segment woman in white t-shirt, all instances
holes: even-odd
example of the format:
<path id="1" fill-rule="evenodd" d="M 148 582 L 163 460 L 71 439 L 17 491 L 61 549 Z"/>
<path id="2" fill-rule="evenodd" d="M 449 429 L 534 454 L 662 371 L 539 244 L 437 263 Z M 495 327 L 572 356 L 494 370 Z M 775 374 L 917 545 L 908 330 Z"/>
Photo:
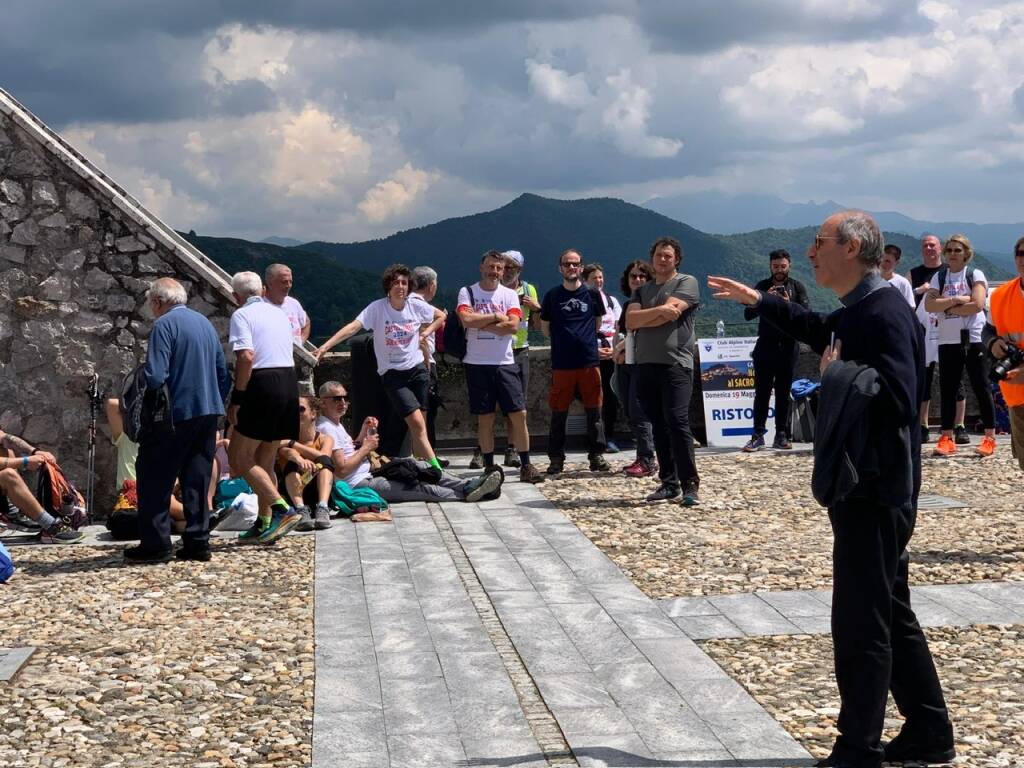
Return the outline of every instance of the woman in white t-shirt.
<path id="1" fill-rule="evenodd" d="M 617 395 L 611 385 L 611 379 L 615 369 L 613 350 L 616 344 L 617 328 L 622 311 L 622 307 L 618 300 L 604 291 L 605 278 L 602 265 L 598 263 L 590 263 L 585 266 L 582 273 L 582 279 L 588 286 L 601 294 L 606 310 L 597 332 L 599 348 L 599 363 L 602 382 L 602 419 L 604 424 L 607 443 L 606 452 L 615 454 L 620 450 L 614 440 L 614 429 L 618 414 L 619 402 Z"/>
<path id="2" fill-rule="evenodd" d="M 405 265 L 395 264 L 388 267 L 382 275 L 382 284 L 386 297 L 372 302 L 352 321 L 337 331 L 316 353 L 318 362 L 329 349 L 364 329 L 373 331 L 373 342 L 378 372 L 390 403 L 397 414 L 403 418 L 409 429 L 414 455 L 440 468 L 429 442 L 424 414 L 428 404 L 429 377 L 424 360 L 422 346 L 445 318 L 441 311 L 421 301 L 407 302 L 411 272 Z"/>
<path id="3" fill-rule="evenodd" d="M 985 435 L 975 450 L 980 456 L 991 456 L 995 449 L 993 403 L 985 372 L 985 351 L 980 339 L 985 322 L 984 313 L 987 291 L 987 281 L 982 271 L 968 266 L 974 254 L 969 239 L 959 234 L 949 238 L 943 247 L 947 265 L 934 275 L 923 303 L 926 310 L 939 315 L 938 342 L 942 435 L 934 451 L 935 456 L 949 456 L 957 452 L 953 434 L 957 390 L 965 367 L 978 402 Z"/>

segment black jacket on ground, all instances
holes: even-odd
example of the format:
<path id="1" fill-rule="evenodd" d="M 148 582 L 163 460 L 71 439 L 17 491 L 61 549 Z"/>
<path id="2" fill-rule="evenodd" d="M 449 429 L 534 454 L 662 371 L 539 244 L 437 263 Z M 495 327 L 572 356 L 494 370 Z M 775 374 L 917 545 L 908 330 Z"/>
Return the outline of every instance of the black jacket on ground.
<path id="1" fill-rule="evenodd" d="M 754 313 L 821 354 L 829 344 L 832 332 L 841 343 L 841 358 L 874 369 L 878 380 L 878 392 L 864 410 L 866 448 L 856 459 L 857 483 L 844 498 L 866 500 L 894 507 L 916 503 L 921 480 L 919 413 L 924 377 L 924 332 L 913 311 L 898 291 L 879 290 L 889 285 L 876 273 L 869 273 L 853 291 L 841 298 L 843 307 L 828 315 L 810 311 L 796 302 L 783 300 L 763 291 Z M 823 381 L 822 398 L 826 397 L 826 385 Z"/>

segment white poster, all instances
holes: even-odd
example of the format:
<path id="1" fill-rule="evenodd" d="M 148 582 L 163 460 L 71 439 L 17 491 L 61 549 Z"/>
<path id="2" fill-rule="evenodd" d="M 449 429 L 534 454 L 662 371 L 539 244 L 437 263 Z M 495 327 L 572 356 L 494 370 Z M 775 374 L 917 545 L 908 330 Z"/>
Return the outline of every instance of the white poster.
<path id="1" fill-rule="evenodd" d="M 700 370 L 708 445 L 714 447 L 741 447 L 749 440 L 753 432 L 754 370 L 751 354 L 758 337 L 723 337 L 719 338 L 698 339 Z M 765 440 L 769 445 L 774 439 L 774 392 L 769 403 Z"/>

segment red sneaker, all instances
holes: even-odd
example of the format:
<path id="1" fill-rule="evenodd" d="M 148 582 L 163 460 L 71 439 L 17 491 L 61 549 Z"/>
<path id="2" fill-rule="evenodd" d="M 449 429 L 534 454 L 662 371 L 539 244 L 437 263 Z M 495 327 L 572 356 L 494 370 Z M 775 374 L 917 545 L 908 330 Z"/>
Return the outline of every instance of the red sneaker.
<path id="1" fill-rule="evenodd" d="M 947 435 L 942 435 L 933 451 L 933 456 L 946 457 L 950 457 L 956 453 L 956 445 L 952 437 Z"/>
<path id="2" fill-rule="evenodd" d="M 982 439 L 980 444 L 975 448 L 975 452 L 982 457 L 989 457 L 994 454 L 996 447 L 996 442 L 994 437 L 985 435 Z"/>

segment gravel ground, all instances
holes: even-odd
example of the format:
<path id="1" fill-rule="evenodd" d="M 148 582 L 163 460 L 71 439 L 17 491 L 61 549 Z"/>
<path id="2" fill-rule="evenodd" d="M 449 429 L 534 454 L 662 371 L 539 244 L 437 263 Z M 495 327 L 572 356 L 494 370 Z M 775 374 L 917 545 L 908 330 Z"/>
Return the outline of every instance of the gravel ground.
<path id="1" fill-rule="evenodd" d="M 214 557 L 210 563 L 177 563 L 160 566 L 122 566 L 121 548 L 26 546 L 13 550 L 19 572 L 0 592 L 0 645 L 39 647 L 14 680 L 0 684 L 0 766 L 188 766 L 192 768 L 229 768 L 233 766 L 306 766 L 310 765 L 314 669 L 313 624 L 313 538 L 287 538 L 272 549 L 215 542 Z"/>
<path id="2" fill-rule="evenodd" d="M 958 757 L 955 765 L 982 768 L 1021 766 L 1024 751 L 1024 626 L 976 626 L 968 628 L 947 628 L 926 630 L 955 727 Z M 816 757 L 827 756 L 836 735 L 834 725 L 840 703 L 832 669 L 832 649 L 829 637 L 793 636 L 711 641 L 700 644 L 731 676 L 742 684 L 778 721 Z M 902 722 L 890 701 L 886 725 L 886 740 L 897 733 Z"/>
<path id="3" fill-rule="evenodd" d="M 642 499 L 657 486 L 655 480 L 589 473 L 582 464 L 568 464 L 566 474 L 537 486 L 648 595 L 654 598 L 761 591 L 830 588 L 831 533 L 826 512 L 810 494 L 811 455 L 765 451 L 754 454 L 726 453 L 697 457 L 702 478 L 700 507 L 686 509 L 677 504 L 648 504 Z M 1005 444 L 993 458 L 981 460 L 966 455 L 944 460 L 925 458 L 923 492 L 951 497 L 969 504 L 967 508 L 948 510 L 921 510 L 912 544 L 911 582 L 916 585 L 1024 579 L 1024 526 L 1020 526 L 1020 473 Z M 617 469 L 633 458 L 614 462 Z"/>

